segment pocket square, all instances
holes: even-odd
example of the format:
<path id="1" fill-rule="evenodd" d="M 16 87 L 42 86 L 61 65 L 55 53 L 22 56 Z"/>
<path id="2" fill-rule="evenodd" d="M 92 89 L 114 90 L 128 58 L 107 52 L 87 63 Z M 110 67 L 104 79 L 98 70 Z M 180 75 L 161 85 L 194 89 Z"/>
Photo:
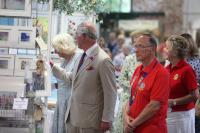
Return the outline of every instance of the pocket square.
<path id="1" fill-rule="evenodd" d="M 86 70 L 94 70 L 94 67 L 93 66 L 89 66 Z"/>

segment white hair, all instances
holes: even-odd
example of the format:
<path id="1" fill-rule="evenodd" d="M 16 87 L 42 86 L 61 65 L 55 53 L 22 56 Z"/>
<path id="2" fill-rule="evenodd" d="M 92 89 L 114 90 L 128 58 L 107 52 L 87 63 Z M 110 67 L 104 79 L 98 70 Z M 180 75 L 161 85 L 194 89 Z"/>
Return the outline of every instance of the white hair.
<path id="1" fill-rule="evenodd" d="M 71 54 L 74 53 L 74 52 L 77 47 L 75 44 L 74 38 L 70 35 L 66 33 L 62 33 L 57 35 L 53 38 L 52 44 L 53 48 L 57 51 L 61 53 Z"/>

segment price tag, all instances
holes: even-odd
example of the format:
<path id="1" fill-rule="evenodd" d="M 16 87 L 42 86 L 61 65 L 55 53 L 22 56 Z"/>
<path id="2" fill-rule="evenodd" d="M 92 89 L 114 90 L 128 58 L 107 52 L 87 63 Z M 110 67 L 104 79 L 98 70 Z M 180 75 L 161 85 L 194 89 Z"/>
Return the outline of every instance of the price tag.
<path id="1" fill-rule="evenodd" d="M 15 98 L 14 101 L 13 105 L 13 109 L 17 109 L 26 110 L 28 105 L 28 99 L 26 98 Z"/>

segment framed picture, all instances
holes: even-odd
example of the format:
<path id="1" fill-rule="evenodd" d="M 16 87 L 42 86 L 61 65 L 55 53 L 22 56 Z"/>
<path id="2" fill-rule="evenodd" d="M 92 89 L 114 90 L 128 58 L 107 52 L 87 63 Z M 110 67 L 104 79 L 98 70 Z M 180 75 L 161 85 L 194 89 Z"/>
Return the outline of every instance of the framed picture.
<path id="1" fill-rule="evenodd" d="M 14 55 L 0 55 L 0 75 L 9 76 L 13 76 L 14 68 Z"/>
<path id="2" fill-rule="evenodd" d="M 34 64 L 30 65 L 30 64 L 26 67 L 25 78 L 26 88 L 26 92 L 31 92 L 35 93 L 36 96 L 50 96 L 51 94 L 51 75 L 50 68 L 49 64 L 44 61 L 40 59 L 36 59 L 38 60 L 34 60 Z M 35 66 L 35 68 L 32 67 Z"/>
<path id="3" fill-rule="evenodd" d="M 7 55 L 8 53 L 8 48 L 0 48 L 0 55 Z"/>
<path id="4" fill-rule="evenodd" d="M 25 76 L 25 69 L 27 65 L 34 65 L 33 61 L 35 57 L 34 56 L 20 55 L 16 55 L 15 64 L 14 76 Z"/>
<path id="5" fill-rule="evenodd" d="M 11 29 L 7 28 L 8 29 L 4 28 L 1 28 L 1 25 L 0 27 L 0 47 L 8 47 L 11 45 L 9 43 L 10 39 Z"/>
<path id="6" fill-rule="evenodd" d="M 24 77 L 20 77 L 6 76 L 0 76 L 0 85 L 1 83 L 0 89 L 2 94 L 4 92 L 13 94 L 13 92 L 16 96 L 17 97 L 24 97 L 24 91 L 25 93 L 24 89 L 25 91 L 24 87 L 25 89 L 24 81 Z M 9 84 L 8 82 L 9 80 Z"/>
<path id="7" fill-rule="evenodd" d="M 20 55 L 26 55 L 27 54 L 27 50 L 25 49 L 17 49 L 17 54 Z"/>
<path id="8" fill-rule="evenodd" d="M 9 33 L 10 32 L 5 31 L 1 31 L 0 34 L 0 41 L 8 41 Z"/>
<path id="9" fill-rule="evenodd" d="M 13 55 L 17 55 L 17 49 L 13 48 L 9 48 L 9 54 Z"/>
<path id="10" fill-rule="evenodd" d="M 36 32 L 36 28 L 32 27 L 15 26 L 0 26 L 0 47 L 4 47 L 21 48 L 35 48 L 35 40 Z"/>
<path id="11" fill-rule="evenodd" d="M 21 17 L 31 17 L 31 0 L 0 0 L 0 15 L 3 16 Z"/>
<path id="12" fill-rule="evenodd" d="M 34 49 L 27 49 L 27 55 L 36 55 L 36 50 Z"/>
<path id="13" fill-rule="evenodd" d="M 35 42 L 36 30 L 35 28 L 31 28 L 30 26 L 30 28 L 26 27 L 19 27 L 18 30 L 18 41 L 19 43 L 18 47 L 21 48 L 35 48 Z"/>
<path id="14" fill-rule="evenodd" d="M 17 96 L 17 92 L 11 92 L 5 91 L 1 91 L 0 94 L 0 101 L 1 109 L 4 110 L 11 110 L 13 106 L 14 98 L 18 97 Z"/>

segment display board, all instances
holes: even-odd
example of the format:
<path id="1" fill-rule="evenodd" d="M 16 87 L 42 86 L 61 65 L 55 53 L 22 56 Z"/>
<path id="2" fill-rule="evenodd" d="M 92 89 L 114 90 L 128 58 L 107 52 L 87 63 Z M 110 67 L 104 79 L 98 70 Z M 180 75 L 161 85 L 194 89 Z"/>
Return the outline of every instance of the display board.
<path id="1" fill-rule="evenodd" d="M 35 48 L 35 42 L 36 28 L 32 27 L 13 26 L 0 26 L 0 47 L 4 47 L 21 48 Z"/>
<path id="2" fill-rule="evenodd" d="M 0 0 L 0 16 L 5 16 L 20 17 L 31 17 L 31 0 Z"/>

